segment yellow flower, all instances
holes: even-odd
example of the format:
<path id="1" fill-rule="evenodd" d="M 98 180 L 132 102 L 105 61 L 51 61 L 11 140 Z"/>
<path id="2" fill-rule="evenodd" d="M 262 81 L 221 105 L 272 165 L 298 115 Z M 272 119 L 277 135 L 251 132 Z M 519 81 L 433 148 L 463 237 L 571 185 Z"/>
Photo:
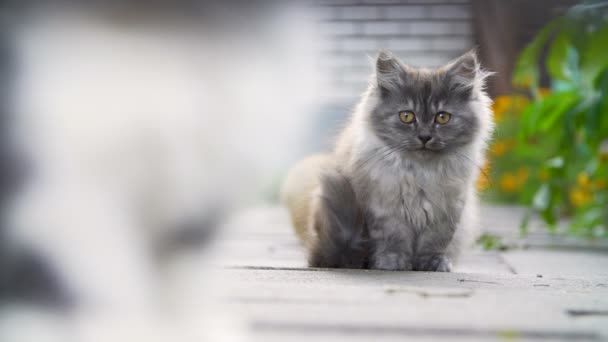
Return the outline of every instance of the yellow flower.
<path id="1" fill-rule="evenodd" d="M 499 184 L 501 189 L 502 190 L 506 192 L 514 192 L 518 190 L 520 186 L 520 184 L 517 179 L 516 175 L 509 173 L 507 173 L 501 176 Z"/>
<path id="2" fill-rule="evenodd" d="M 497 97 L 496 97 L 492 106 L 492 109 L 494 113 L 494 117 L 497 122 L 501 122 L 505 115 L 505 113 L 508 109 L 510 105 L 511 98 L 508 96 L 499 96 Z"/>
<path id="3" fill-rule="evenodd" d="M 495 98 L 492 108 L 496 122 L 501 122 L 508 115 L 517 115 L 530 103 L 527 97 L 520 95 L 511 95 L 509 96 L 499 96 Z"/>
<path id="4" fill-rule="evenodd" d="M 495 142 L 490 148 L 490 152 L 492 156 L 497 157 L 499 157 L 505 154 L 511 149 L 516 146 L 516 140 L 511 138 L 511 139 L 500 140 Z"/>
<path id="5" fill-rule="evenodd" d="M 491 155 L 495 157 L 499 157 L 503 155 L 507 152 L 509 147 L 507 143 L 504 141 L 496 141 L 491 147 L 490 149 Z"/>
<path id="6" fill-rule="evenodd" d="M 592 201 L 592 194 L 588 191 L 579 187 L 575 187 L 569 191 L 569 197 L 570 201 L 574 207 L 580 207 L 585 205 Z"/>
<path id="7" fill-rule="evenodd" d="M 589 187 L 590 183 L 588 175 L 584 172 L 580 172 L 577 177 L 577 183 L 581 188 L 585 189 Z"/>
<path id="8" fill-rule="evenodd" d="M 502 191 L 509 192 L 515 192 L 521 189 L 526 182 L 529 176 L 529 169 L 526 167 L 520 167 L 516 172 L 512 173 L 505 173 L 500 179 L 500 187 Z"/>
<path id="9" fill-rule="evenodd" d="M 477 190 L 480 191 L 486 190 L 489 187 L 490 183 L 489 175 L 490 173 L 490 162 L 486 161 L 477 179 L 476 186 Z"/>
<path id="10" fill-rule="evenodd" d="M 540 88 L 539 90 L 539 94 L 541 98 L 543 98 L 551 94 L 551 90 L 548 88 Z"/>

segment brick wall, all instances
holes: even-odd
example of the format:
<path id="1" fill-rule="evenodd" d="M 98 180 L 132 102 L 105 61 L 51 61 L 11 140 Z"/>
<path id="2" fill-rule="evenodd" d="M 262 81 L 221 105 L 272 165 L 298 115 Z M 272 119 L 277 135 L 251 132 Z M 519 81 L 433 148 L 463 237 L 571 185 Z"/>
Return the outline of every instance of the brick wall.
<path id="1" fill-rule="evenodd" d="M 319 66 L 327 86 L 329 97 L 328 101 L 334 103 L 353 103 L 365 88 L 372 69 L 370 60 L 382 47 L 391 50 L 408 64 L 431 67 L 441 65 L 472 47 L 471 13 L 469 0 L 360 0 L 323 0 L 317 4 L 319 23 L 319 30 L 324 38 L 321 48 L 322 52 Z"/>

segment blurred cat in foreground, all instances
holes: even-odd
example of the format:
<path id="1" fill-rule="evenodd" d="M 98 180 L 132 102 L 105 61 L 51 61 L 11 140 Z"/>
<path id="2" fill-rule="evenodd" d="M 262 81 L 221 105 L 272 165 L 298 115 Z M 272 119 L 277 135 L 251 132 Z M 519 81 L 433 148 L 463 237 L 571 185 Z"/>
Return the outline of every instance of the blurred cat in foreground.
<path id="1" fill-rule="evenodd" d="M 222 279 L 210 268 L 215 254 L 207 242 L 212 233 L 232 209 L 254 197 L 269 170 L 276 169 L 287 154 L 311 95 L 313 60 L 301 7 L 289 2 L 257 9 L 255 4 L 219 5 L 178 2 L 155 2 L 149 6 L 137 1 L 73 7 L 33 6 L 11 9 L 19 20 L 11 24 L 10 49 L 13 61 L 8 128 L 13 149 L 24 166 L 22 181 L 5 203 L 2 233 L 3 265 L 0 280 L 0 341 L 54 340 L 63 341 L 168 341 L 179 340 L 218 341 L 240 337 L 239 329 L 220 324 L 221 306 L 212 303 Z M 252 34 L 265 43 L 263 48 L 251 41 Z M 283 116 L 283 108 L 290 108 L 291 117 Z M 283 149 L 276 147 L 277 138 L 284 142 Z M 276 51 L 281 51 L 281 60 L 276 59 Z M 227 325 L 239 325 L 229 318 Z"/>

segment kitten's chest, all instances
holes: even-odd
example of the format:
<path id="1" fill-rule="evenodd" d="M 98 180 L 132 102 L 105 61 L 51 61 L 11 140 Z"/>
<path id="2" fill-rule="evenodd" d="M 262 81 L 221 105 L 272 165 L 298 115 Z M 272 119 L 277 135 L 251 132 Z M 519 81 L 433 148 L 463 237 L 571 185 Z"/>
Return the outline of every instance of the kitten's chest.
<path id="1" fill-rule="evenodd" d="M 462 205 L 461 201 L 462 187 L 457 179 L 445 177 L 441 169 L 415 167 L 411 165 L 387 165 L 383 169 L 370 172 L 368 179 L 369 183 L 368 192 L 368 208 L 372 215 L 393 226 L 403 224 L 419 229 L 442 222 L 450 220 Z"/>

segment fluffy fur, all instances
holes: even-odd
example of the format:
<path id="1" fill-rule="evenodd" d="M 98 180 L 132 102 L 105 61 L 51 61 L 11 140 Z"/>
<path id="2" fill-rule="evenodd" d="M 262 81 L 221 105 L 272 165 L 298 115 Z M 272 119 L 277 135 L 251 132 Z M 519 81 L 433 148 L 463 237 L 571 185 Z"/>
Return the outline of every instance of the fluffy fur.
<path id="1" fill-rule="evenodd" d="M 210 238 L 227 215 L 257 197 L 270 182 L 267 175 L 280 168 L 291 153 L 300 126 L 305 125 L 314 82 L 313 33 L 305 5 L 259 6 L 259 2 L 238 5 L 201 2 L 146 2 L 125 0 L 120 2 L 69 4 L 24 1 L 23 9 L 8 8 L 10 27 L 2 32 L 10 42 L 0 42 L 0 49 L 9 51 L 14 64 L 0 63 L 0 68 L 10 68 L 10 76 L 0 94 L 10 91 L 0 108 L 11 120 L 2 121 L 11 149 L 25 164 L 21 185 L 15 188 L 7 166 L 0 171 L 0 205 L 0 341 L 222 341 L 240 337 L 240 320 L 229 313 L 225 324 L 217 324 L 225 307 L 215 301 L 229 282 L 211 268 L 226 251 L 219 251 Z M 47 326 L 79 333 L 71 340 L 45 330 Z M 0 161 L 12 166 L 3 153 L 9 144 L 0 147 Z M 265 42 L 263 46 L 249 39 L 252 35 Z"/>
<path id="2" fill-rule="evenodd" d="M 299 231 L 303 231 L 310 254 L 310 266 L 368 268 L 393 270 L 451 271 L 453 261 L 476 231 L 477 201 L 474 184 L 482 164 L 487 143 L 493 128 L 490 107 L 491 101 L 484 91 L 484 79 L 490 74 L 481 69 L 474 52 L 469 52 L 445 66 L 435 70 L 415 69 L 403 64 L 388 52 L 381 52 L 377 58 L 375 74 L 369 87 L 339 139 L 333 154 L 304 161 L 310 171 L 305 177 L 290 176 L 284 190 L 284 197 L 292 215 L 301 215 L 304 209 L 307 219 L 295 222 Z M 416 120 L 408 125 L 399 119 L 399 111 L 415 112 Z M 451 112 L 451 120 L 442 126 L 434 121 L 437 112 Z M 305 179 L 308 185 L 294 195 L 295 184 Z"/>

